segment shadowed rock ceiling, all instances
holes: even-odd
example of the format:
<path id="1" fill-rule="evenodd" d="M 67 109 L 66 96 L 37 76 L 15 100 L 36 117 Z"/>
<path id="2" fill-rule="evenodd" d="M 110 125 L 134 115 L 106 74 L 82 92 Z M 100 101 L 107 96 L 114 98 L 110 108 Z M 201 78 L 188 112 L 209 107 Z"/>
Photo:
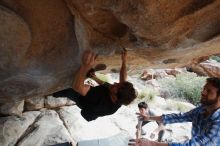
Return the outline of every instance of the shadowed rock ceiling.
<path id="1" fill-rule="evenodd" d="M 129 50 L 129 66 L 138 68 L 139 66 L 153 68 L 179 67 L 200 62 L 209 56 L 215 54 L 220 54 L 220 0 L 137 0 L 64 0 L 0 0 L 0 102 L 4 102 L 8 100 L 17 100 L 21 98 L 39 95 L 45 95 L 70 86 L 75 72 L 80 64 L 80 57 L 83 50 L 90 48 L 100 54 L 98 62 L 103 62 L 110 66 L 117 67 L 120 63 L 120 58 L 118 54 L 123 46 Z"/>

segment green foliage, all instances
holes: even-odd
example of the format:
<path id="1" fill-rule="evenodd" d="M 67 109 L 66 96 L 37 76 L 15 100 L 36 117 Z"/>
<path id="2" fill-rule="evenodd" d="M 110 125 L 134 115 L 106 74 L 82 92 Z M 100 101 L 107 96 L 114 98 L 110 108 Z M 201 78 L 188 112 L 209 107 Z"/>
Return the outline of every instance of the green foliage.
<path id="1" fill-rule="evenodd" d="M 151 87 L 146 87 L 146 88 L 141 90 L 140 92 L 139 90 L 138 97 L 139 99 L 143 99 L 147 102 L 151 102 L 150 101 L 152 102 L 154 99 L 157 94 L 158 96 L 158 93 Z"/>
<path id="2" fill-rule="evenodd" d="M 96 72 L 96 77 L 101 80 L 105 82 L 106 82 L 110 83 L 111 79 L 108 75 L 99 73 Z"/>
<path id="3" fill-rule="evenodd" d="M 143 91 L 139 91 L 138 96 L 139 99 L 142 99 L 146 97 L 147 96 L 147 92 Z"/>
<path id="4" fill-rule="evenodd" d="M 178 74 L 176 78 L 170 79 L 161 79 L 157 81 L 162 85 L 162 89 L 168 92 L 170 97 L 172 98 L 176 98 L 180 99 L 185 100 L 195 105 L 196 105 L 199 103 L 201 94 L 202 87 L 203 87 L 205 83 L 206 77 L 199 77 L 194 73 L 181 73 L 183 74 Z"/>
<path id="5" fill-rule="evenodd" d="M 220 56 L 210 56 L 209 59 L 212 60 L 217 60 L 215 61 L 220 62 Z"/>

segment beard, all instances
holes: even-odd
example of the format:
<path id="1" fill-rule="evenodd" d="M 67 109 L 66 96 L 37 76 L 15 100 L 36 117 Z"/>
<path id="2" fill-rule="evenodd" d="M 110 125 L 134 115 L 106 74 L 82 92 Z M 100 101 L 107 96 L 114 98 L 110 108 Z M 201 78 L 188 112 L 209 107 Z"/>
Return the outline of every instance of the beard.
<path id="1" fill-rule="evenodd" d="M 218 97 L 217 95 L 215 99 L 213 99 L 201 98 L 200 102 L 201 102 L 202 105 L 206 106 L 210 106 L 216 104 L 218 101 Z"/>

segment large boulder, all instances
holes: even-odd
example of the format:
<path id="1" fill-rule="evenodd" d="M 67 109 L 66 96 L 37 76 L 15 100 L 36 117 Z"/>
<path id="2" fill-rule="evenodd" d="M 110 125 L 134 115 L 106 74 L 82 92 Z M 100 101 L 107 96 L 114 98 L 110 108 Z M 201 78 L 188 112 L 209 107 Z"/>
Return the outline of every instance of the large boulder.
<path id="1" fill-rule="evenodd" d="M 209 60 L 205 61 L 195 65 L 191 65 L 187 68 L 191 71 L 196 73 L 201 76 L 219 77 L 220 77 L 220 63 L 214 60 Z"/>
<path id="2" fill-rule="evenodd" d="M 0 102 L 5 102 L 9 100 L 15 101 L 26 97 L 47 95 L 58 90 L 71 86 L 73 77 L 81 62 L 80 59 L 81 53 L 86 49 L 90 48 L 96 51 L 100 56 L 99 61 L 115 67 L 119 65 L 120 55 L 110 55 L 119 52 L 123 46 L 129 49 L 129 62 L 131 69 L 141 65 L 143 67 L 178 67 L 193 63 L 198 63 L 206 57 L 211 55 L 220 53 L 220 26 L 220 0 L 178 0 L 163 1 L 145 0 L 138 1 L 130 0 L 68 0 L 1 0 L 0 3 L 0 94 Z M 102 56 L 107 54 L 112 56 Z"/>
<path id="3" fill-rule="evenodd" d="M 0 31 L 0 71 L 0 98 L 3 103 L 4 98 L 11 100 L 17 100 L 20 98 L 37 95 L 43 95 L 68 86 L 71 84 L 74 73 L 78 68 L 80 63 L 79 56 L 80 52 L 74 27 L 74 17 L 69 11 L 65 2 L 60 0 L 36 0 L 32 1 L 26 0 L 17 1 L 11 0 L 2 0 L 0 7 L 0 25 L 1 23 Z"/>

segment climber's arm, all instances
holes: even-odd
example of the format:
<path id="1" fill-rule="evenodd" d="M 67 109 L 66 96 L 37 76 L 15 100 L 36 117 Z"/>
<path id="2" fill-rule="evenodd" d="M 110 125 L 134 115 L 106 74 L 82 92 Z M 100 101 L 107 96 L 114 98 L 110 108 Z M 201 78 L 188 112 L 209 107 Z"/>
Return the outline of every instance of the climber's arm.
<path id="1" fill-rule="evenodd" d="M 123 53 L 122 51 L 121 58 L 122 62 L 120 72 L 120 78 L 119 82 L 125 82 L 127 79 L 127 70 L 126 66 L 127 60 L 127 52 L 125 48 L 123 48 Z"/>
<path id="2" fill-rule="evenodd" d="M 86 95 L 90 88 L 90 86 L 85 84 L 84 85 L 84 81 L 86 77 L 87 71 L 88 73 L 89 69 L 91 69 L 95 62 L 96 58 L 97 55 L 90 50 L 86 50 L 83 55 L 82 58 L 82 64 L 79 69 L 76 73 L 72 86 L 73 89 L 80 94 L 84 96 Z"/>

